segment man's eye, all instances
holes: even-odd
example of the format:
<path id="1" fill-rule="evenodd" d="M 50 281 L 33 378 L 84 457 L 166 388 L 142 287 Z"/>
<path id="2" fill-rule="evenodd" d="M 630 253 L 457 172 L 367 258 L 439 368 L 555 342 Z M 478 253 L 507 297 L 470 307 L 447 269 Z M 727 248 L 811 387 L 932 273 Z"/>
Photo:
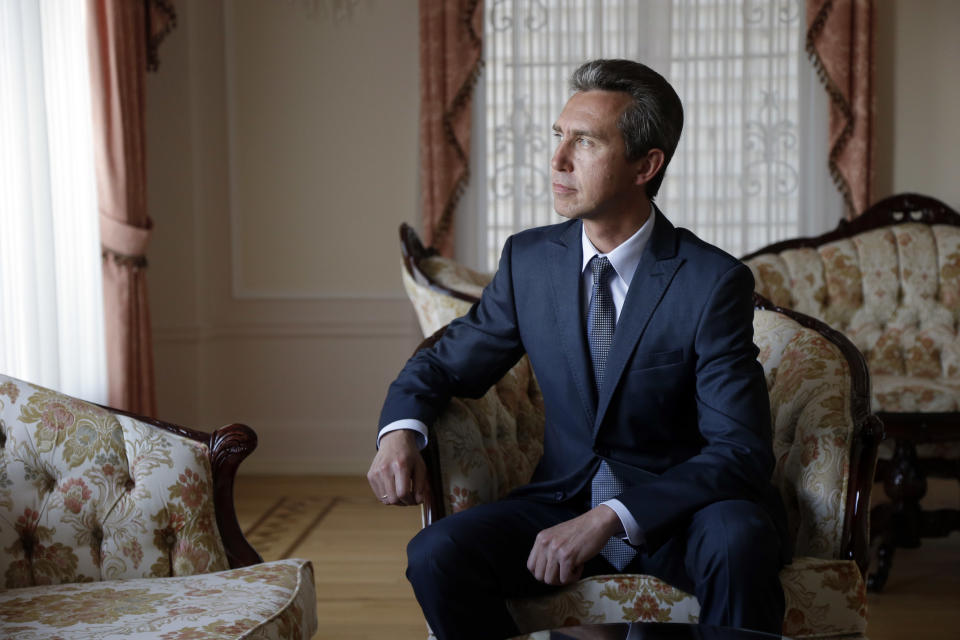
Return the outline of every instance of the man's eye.
<path id="1" fill-rule="evenodd" d="M 590 142 L 588 139 L 584 138 L 578 138 L 577 142 L 580 146 L 585 148 L 590 146 Z"/>
<path id="2" fill-rule="evenodd" d="M 562 136 L 559 132 L 553 131 L 552 136 L 555 140 L 559 142 L 562 138 Z"/>

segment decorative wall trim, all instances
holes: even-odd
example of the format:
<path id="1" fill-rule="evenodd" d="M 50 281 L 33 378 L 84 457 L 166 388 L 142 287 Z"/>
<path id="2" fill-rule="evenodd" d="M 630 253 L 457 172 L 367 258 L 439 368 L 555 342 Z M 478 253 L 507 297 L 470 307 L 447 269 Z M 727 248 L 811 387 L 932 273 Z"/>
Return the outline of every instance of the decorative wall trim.
<path id="1" fill-rule="evenodd" d="M 231 0 L 222 0 L 223 11 L 225 96 L 227 158 L 226 162 L 228 187 L 227 202 L 230 229 L 231 265 L 231 296 L 237 300 L 285 300 L 296 301 L 319 300 L 368 300 L 373 299 L 406 300 L 405 296 L 399 291 L 362 293 L 285 291 L 273 289 L 252 288 L 244 283 L 242 275 L 242 200 L 239 196 L 239 187 L 236 172 L 236 151 L 238 143 L 236 129 L 236 93 L 237 81 L 235 25 L 235 3 Z M 342 11 L 337 7 L 350 5 L 350 13 L 355 2 L 336 0 L 327 8 L 335 13 Z M 397 251 L 399 274 L 399 247 Z"/>
<path id="2" fill-rule="evenodd" d="M 361 0 L 299 0 L 298 4 L 308 20 L 319 20 L 323 22 L 329 22 L 336 25 L 353 20 L 355 10 Z M 288 0 L 293 4 L 297 0 Z"/>
<path id="3" fill-rule="evenodd" d="M 353 302 L 360 301 L 387 301 L 391 302 L 408 301 L 408 297 L 403 293 L 396 292 L 332 293 L 321 293 L 287 292 L 274 290 L 266 291 L 247 288 L 241 288 L 238 282 L 238 276 L 234 270 L 233 281 L 232 298 L 236 300 L 297 301 L 322 301 L 326 302 L 347 301 Z M 398 260 L 397 275 L 401 267 Z"/>
<path id="4" fill-rule="evenodd" d="M 241 224 L 237 209 L 240 205 L 236 173 L 235 151 L 237 144 L 235 129 L 236 115 L 235 111 L 236 83 L 235 42 L 235 21 L 234 4 L 229 0 L 222 0 L 223 11 L 225 86 L 226 103 L 227 178 L 228 182 L 227 205 L 230 227 L 231 261 L 231 285 L 233 297 L 237 299 L 257 299 L 263 296 L 243 290 L 241 274 Z"/>
<path id="5" fill-rule="evenodd" d="M 303 339 L 362 338 L 387 338 L 416 339 L 420 337 L 418 328 L 412 317 L 399 321 L 361 322 L 340 321 L 296 322 L 264 322 L 214 326 L 202 325 L 185 325 L 153 328 L 153 341 L 158 344 L 181 343 L 192 343 L 235 340 Z"/>

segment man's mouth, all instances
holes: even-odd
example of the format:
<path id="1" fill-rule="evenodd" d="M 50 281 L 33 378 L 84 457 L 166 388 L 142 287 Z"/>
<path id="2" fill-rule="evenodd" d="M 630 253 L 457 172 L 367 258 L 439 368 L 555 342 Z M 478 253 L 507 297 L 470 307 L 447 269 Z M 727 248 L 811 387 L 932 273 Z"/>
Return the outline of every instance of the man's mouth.
<path id="1" fill-rule="evenodd" d="M 576 189 L 567 186 L 560 183 L 552 182 L 553 193 L 560 195 L 564 195 L 572 193 L 576 191 Z"/>

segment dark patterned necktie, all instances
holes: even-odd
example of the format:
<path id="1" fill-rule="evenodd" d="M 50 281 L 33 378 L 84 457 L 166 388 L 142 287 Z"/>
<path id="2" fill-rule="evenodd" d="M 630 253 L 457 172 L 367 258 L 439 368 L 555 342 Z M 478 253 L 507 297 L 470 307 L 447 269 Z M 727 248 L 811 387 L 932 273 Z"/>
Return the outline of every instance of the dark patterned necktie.
<path id="1" fill-rule="evenodd" d="M 594 378 L 598 395 L 603 382 L 607 358 L 612 342 L 616 321 L 615 311 L 609 281 L 614 269 L 606 257 L 594 256 L 590 263 L 593 276 L 593 283 L 588 311 L 587 328 L 589 344 L 594 371 Z M 614 473 L 607 461 L 603 459 L 591 483 L 591 507 L 594 507 L 622 493 L 626 487 L 622 480 Z M 618 571 L 622 571 L 636 555 L 636 550 L 627 544 L 618 536 L 612 536 L 600 552 Z"/>

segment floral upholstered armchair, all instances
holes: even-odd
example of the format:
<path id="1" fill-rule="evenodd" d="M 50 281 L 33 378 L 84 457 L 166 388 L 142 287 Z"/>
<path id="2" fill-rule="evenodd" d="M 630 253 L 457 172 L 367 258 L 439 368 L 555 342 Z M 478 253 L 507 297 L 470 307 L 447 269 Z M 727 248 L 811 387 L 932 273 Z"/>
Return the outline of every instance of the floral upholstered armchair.
<path id="1" fill-rule="evenodd" d="M 861 637 L 866 629 L 866 590 L 864 577 L 868 558 L 868 504 L 881 429 L 879 422 L 869 411 L 869 382 L 863 357 L 844 336 L 811 317 L 777 308 L 757 295 L 754 328 L 770 396 L 777 465 L 774 478 L 787 508 L 794 540 L 795 560 L 780 572 L 788 607 L 782 633 L 795 638 Z M 479 400 L 455 399 L 431 428 L 430 445 L 425 451 L 435 496 L 426 522 L 500 497 L 529 478 L 542 451 L 544 405 L 529 365 L 522 361 Z M 547 597 L 510 601 L 511 611 L 523 633 L 577 624 L 632 621 L 690 622 L 698 619 L 699 605 L 695 597 L 651 576 L 626 574 L 588 577 Z M 434 334 L 424 347 L 437 338 L 442 325 L 468 310 L 484 276 L 424 249 L 410 228 L 401 228 L 404 251 L 404 282 L 426 335 Z"/>
<path id="2" fill-rule="evenodd" d="M 883 481 L 890 502 L 874 506 L 872 534 L 879 539 L 877 567 L 868 584 L 875 590 L 884 588 L 895 547 L 918 547 L 923 536 L 945 536 L 960 528 L 960 510 L 922 511 L 920 505 L 929 475 L 960 479 L 960 214 L 934 198 L 905 193 L 880 201 L 858 217 L 821 236 L 783 241 L 743 258 L 754 273 L 757 292 L 779 305 L 820 318 L 842 332 L 864 353 L 872 378 L 872 408 L 884 424 L 887 440 L 881 444 L 877 478 Z"/>
<path id="3" fill-rule="evenodd" d="M 265 563 L 243 537 L 234 513 L 232 487 L 237 464 L 256 447 L 256 435 L 244 425 L 231 425 L 206 434 L 91 404 L 0 374 L 0 620 L 0 637 L 27 640 L 149 637 L 170 640 L 240 639 L 308 639 L 317 628 L 313 571 L 308 560 L 287 560 Z"/>

